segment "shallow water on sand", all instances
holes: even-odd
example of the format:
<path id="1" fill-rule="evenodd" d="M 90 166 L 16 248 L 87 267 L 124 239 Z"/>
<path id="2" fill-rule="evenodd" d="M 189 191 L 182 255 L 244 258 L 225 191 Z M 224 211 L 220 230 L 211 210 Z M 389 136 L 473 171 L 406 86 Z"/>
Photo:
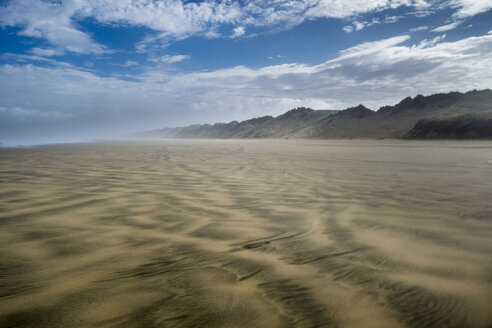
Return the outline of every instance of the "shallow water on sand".
<path id="1" fill-rule="evenodd" d="M 492 142 L 326 141 L 265 140 L 221 141 L 164 140 L 158 141 L 47 146 L 24 149 L 0 149 L 0 327 L 389 327 L 491 327 L 492 319 Z"/>

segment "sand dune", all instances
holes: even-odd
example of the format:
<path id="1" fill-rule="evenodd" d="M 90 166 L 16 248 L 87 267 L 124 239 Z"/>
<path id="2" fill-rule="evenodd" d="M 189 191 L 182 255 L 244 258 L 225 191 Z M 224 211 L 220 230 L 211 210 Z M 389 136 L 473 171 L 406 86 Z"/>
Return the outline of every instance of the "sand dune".
<path id="1" fill-rule="evenodd" d="M 325 141 L 261 140 L 196 141 L 166 140 L 162 141 L 84 144 L 0 150 L 0 327 L 416 327 L 492 327 L 492 142 Z"/>

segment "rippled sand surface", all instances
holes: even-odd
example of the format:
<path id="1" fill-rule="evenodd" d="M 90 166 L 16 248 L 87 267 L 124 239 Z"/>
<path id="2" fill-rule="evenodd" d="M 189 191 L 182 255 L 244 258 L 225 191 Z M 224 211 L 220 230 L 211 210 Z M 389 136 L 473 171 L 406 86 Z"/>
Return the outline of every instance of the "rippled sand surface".
<path id="1" fill-rule="evenodd" d="M 492 142 L 317 141 L 265 140 L 226 141 L 173 141 L 83 144 L 0 150 L 0 327 L 449 327 L 492 327 Z"/>

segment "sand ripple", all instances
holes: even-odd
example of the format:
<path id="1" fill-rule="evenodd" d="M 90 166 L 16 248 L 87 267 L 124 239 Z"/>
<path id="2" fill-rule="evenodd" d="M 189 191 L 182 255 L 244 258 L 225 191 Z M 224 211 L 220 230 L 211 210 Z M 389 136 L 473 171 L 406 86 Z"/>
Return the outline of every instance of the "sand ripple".
<path id="1" fill-rule="evenodd" d="M 372 141 L 175 141 L 88 144 L 0 150 L 0 327 L 415 327 L 490 327 L 492 323 L 492 195 L 491 146 L 488 142 L 476 143 Z"/>

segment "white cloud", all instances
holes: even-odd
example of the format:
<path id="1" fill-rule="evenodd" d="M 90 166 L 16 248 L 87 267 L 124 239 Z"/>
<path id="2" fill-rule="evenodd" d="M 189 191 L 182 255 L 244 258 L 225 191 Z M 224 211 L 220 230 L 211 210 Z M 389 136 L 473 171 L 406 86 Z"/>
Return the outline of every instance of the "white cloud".
<path id="1" fill-rule="evenodd" d="M 245 33 L 245 28 L 243 26 L 239 26 L 233 29 L 233 31 L 232 38 L 236 38 L 244 35 Z"/>
<path id="2" fill-rule="evenodd" d="M 136 61 L 128 60 L 122 65 L 126 67 L 131 67 L 138 66 L 138 63 Z"/>
<path id="3" fill-rule="evenodd" d="M 359 14 L 377 11 L 381 11 L 387 9 L 394 9 L 404 5 L 408 6 L 412 6 L 416 8 L 424 8 L 428 6 L 427 1 L 397 0 L 374 0 L 370 1 L 364 0 L 353 0 L 349 1 L 331 0 L 321 0 L 316 2 L 312 1 L 307 1 L 313 5 L 306 11 L 306 17 L 322 17 L 341 18 L 345 18 Z"/>
<path id="4" fill-rule="evenodd" d="M 385 19 L 385 23 L 395 23 L 399 21 L 405 17 L 403 16 L 386 16 Z"/>
<path id="5" fill-rule="evenodd" d="M 354 31 L 359 31 L 367 27 L 370 27 L 375 25 L 384 24 L 388 24 L 395 23 L 399 21 L 405 17 L 403 16 L 386 16 L 382 19 L 376 17 L 369 21 L 358 21 L 356 20 L 352 22 L 352 26 L 347 26 L 343 27 L 343 30 L 348 33 L 350 33 Z"/>
<path id="6" fill-rule="evenodd" d="M 456 11 L 454 15 L 455 19 L 463 19 L 491 9 L 492 5 L 491 0 L 448 0 L 444 1 L 420 0 L 298 0 L 217 1 L 213 0 L 198 2 L 191 2 L 180 0 L 82 0 L 51 1 L 31 0 L 10 0 L 0 8 L 0 26 L 19 26 L 23 29 L 19 33 L 26 36 L 48 40 L 57 49 L 52 52 L 45 49 L 44 56 L 57 55 L 64 51 L 89 54 L 100 54 L 108 52 L 107 48 L 93 40 L 90 34 L 80 30 L 76 23 L 79 19 L 90 18 L 101 23 L 141 26 L 151 29 L 156 32 L 147 36 L 138 46 L 141 52 L 154 44 L 164 47 L 171 42 L 195 35 L 212 38 L 225 36 L 218 31 L 224 24 L 233 29 L 233 37 L 243 36 L 249 26 L 285 29 L 301 23 L 307 19 L 325 18 L 352 19 L 363 14 L 395 9 L 407 5 L 415 10 L 414 14 L 422 13 L 427 14 L 434 10 L 452 7 Z M 358 19 L 353 27 L 356 31 L 375 24 L 396 22 L 403 17 L 387 15 L 384 19 L 365 22 Z M 43 49 L 38 49 L 36 54 L 41 55 Z M 345 27 L 346 33 L 351 29 Z"/>
<path id="7" fill-rule="evenodd" d="M 427 26 L 421 26 L 417 27 L 409 29 L 410 32 L 416 32 L 428 30 L 430 28 Z"/>
<path id="8" fill-rule="evenodd" d="M 153 57 L 148 60 L 152 62 L 159 63 L 170 64 L 177 63 L 190 58 L 190 56 L 188 55 L 165 55 L 157 58 Z"/>
<path id="9" fill-rule="evenodd" d="M 43 57 L 35 55 L 13 54 L 14 53 L 5 53 L 0 56 L 0 58 L 3 58 L 17 62 L 25 63 L 38 62 L 43 62 L 48 63 L 52 65 L 57 66 L 71 67 L 72 65 L 68 63 L 60 61 L 55 60 L 50 58 Z"/>
<path id="10" fill-rule="evenodd" d="M 343 59 L 356 56 L 361 56 L 362 54 L 367 55 L 374 53 L 380 52 L 385 49 L 387 49 L 400 44 L 410 39 L 410 36 L 406 35 L 402 35 L 404 36 L 399 36 L 386 39 L 378 41 L 368 42 L 363 43 L 358 45 L 344 50 L 340 52 L 341 56 L 337 60 Z"/>
<path id="11" fill-rule="evenodd" d="M 118 24 L 147 27 L 157 33 L 147 37 L 140 45 L 140 51 L 153 43 L 167 43 L 194 35 L 199 35 L 211 38 L 221 36 L 217 28 L 223 24 L 232 25 L 234 38 L 243 35 L 248 26 L 267 27 L 274 26 L 288 28 L 309 19 L 322 17 L 337 18 L 345 18 L 364 13 L 383 10 L 407 5 L 416 8 L 424 8 L 428 4 L 423 0 L 376 0 L 372 1 L 360 0 L 264 0 L 240 2 L 232 1 L 217 1 L 187 2 L 180 0 L 82 0 L 51 1 L 29 0 L 11 0 L 5 5 L 0 7 L 0 24 L 4 26 L 22 26 L 20 34 L 31 37 L 47 39 L 52 45 L 59 48 L 55 54 L 62 50 L 79 53 L 100 54 L 109 50 L 94 41 L 88 33 L 80 31 L 75 23 L 76 20 L 90 17 L 101 23 Z M 44 53 L 49 56 L 49 51 Z"/>
<path id="12" fill-rule="evenodd" d="M 88 9 L 91 16 L 96 18 L 99 22 L 114 23 L 121 23 L 144 26 L 156 31 L 164 32 L 165 35 L 173 37 L 181 37 L 201 33 L 209 28 L 212 24 L 230 23 L 234 23 L 239 21 L 243 14 L 238 4 L 234 2 L 218 2 L 208 1 L 196 3 L 192 2 L 187 3 L 177 0 L 145 1 L 141 0 L 125 1 L 97 1 L 93 0 L 88 2 Z"/>
<path id="13" fill-rule="evenodd" d="M 486 11 L 492 9 L 492 1 L 488 0 L 451 0 L 447 2 L 451 7 L 458 8 L 457 12 L 453 15 L 459 19 L 467 18 Z"/>
<path id="14" fill-rule="evenodd" d="M 443 35 L 435 37 L 435 38 L 428 40 L 430 39 L 425 39 L 421 41 L 417 47 L 422 48 L 433 46 L 444 39 L 446 36 L 446 34 L 443 34 Z"/>
<path id="15" fill-rule="evenodd" d="M 38 56 L 49 57 L 61 55 L 63 54 L 63 51 L 58 49 L 50 48 L 42 48 L 36 47 L 28 51 L 31 53 Z"/>
<path id="16" fill-rule="evenodd" d="M 10 108 L 0 106 L 0 116 L 5 118 L 9 116 L 16 120 L 29 120 L 35 118 L 35 119 L 56 120 L 60 120 L 68 118 L 72 116 L 69 114 L 56 111 L 42 111 L 38 109 L 28 109 L 16 107 Z"/>
<path id="17" fill-rule="evenodd" d="M 448 31 L 454 29 L 462 23 L 459 21 L 458 21 L 445 25 L 432 29 L 431 32 L 435 32 L 438 33 Z"/>
<path id="18" fill-rule="evenodd" d="M 347 25 L 349 26 L 344 26 L 343 29 L 346 33 L 350 33 L 354 31 L 354 30 L 353 26 Z"/>
<path id="19" fill-rule="evenodd" d="M 366 25 L 364 22 L 354 22 L 354 26 L 356 31 L 362 30 Z"/>
<path id="20" fill-rule="evenodd" d="M 77 14 L 83 8 L 82 1 L 66 1 L 62 3 L 44 1 L 22 0 L 17 0 L 9 2 L 6 6 L 0 7 L 0 25 L 7 26 L 22 26 L 23 28 L 19 33 L 20 35 L 37 38 L 42 38 L 47 40 L 52 44 L 65 50 L 80 53 L 100 54 L 107 51 L 105 47 L 92 41 L 89 35 L 78 30 L 71 21 L 71 17 Z M 49 56 L 63 53 L 59 50 L 50 53 L 45 50 L 45 55 Z M 43 50 L 38 48 L 38 55 Z"/>

